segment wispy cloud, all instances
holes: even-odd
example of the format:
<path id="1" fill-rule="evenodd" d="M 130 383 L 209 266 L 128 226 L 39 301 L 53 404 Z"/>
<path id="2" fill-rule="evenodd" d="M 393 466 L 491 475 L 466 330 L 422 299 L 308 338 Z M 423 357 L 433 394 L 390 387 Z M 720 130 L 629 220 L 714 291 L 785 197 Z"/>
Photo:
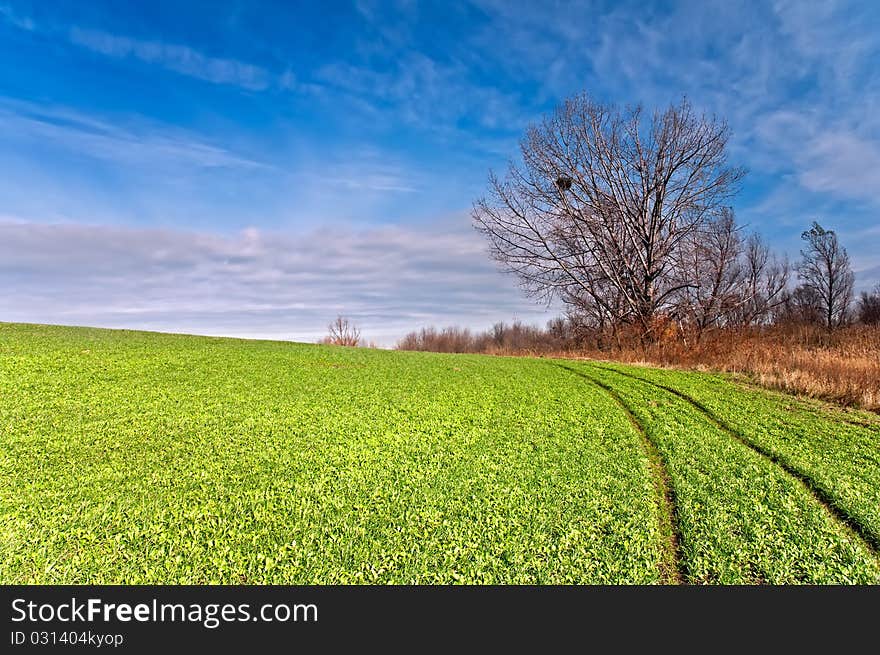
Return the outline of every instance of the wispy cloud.
<path id="1" fill-rule="evenodd" d="M 312 187 L 333 190 L 336 195 L 340 191 L 351 191 L 405 193 L 416 193 L 424 182 L 422 172 L 413 166 L 408 166 L 386 153 L 374 148 L 354 147 L 347 150 L 344 156 L 325 154 L 316 168 L 321 171 L 302 172 L 297 176 L 308 180 Z"/>
<path id="2" fill-rule="evenodd" d="M 10 7 L 0 5 L 0 17 L 16 28 L 30 32 L 39 32 L 51 35 L 64 34 L 69 43 L 107 57 L 123 59 L 127 58 L 158 66 L 182 75 L 220 85 L 229 85 L 252 91 L 261 91 L 273 86 L 286 91 L 296 87 L 296 76 L 288 69 L 277 75 L 263 67 L 234 59 L 210 56 L 188 45 L 164 42 L 160 40 L 146 40 L 75 25 L 65 28 L 41 24 L 29 17 L 17 13 Z"/>
<path id="3" fill-rule="evenodd" d="M 160 166 L 176 165 L 204 168 L 266 168 L 267 164 L 236 154 L 221 146 L 210 143 L 182 129 L 155 125 L 143 120 L 128 127 L 95 118 L 67 108 L 48 106 L 6 98 L 0 98 L 0 128 L 5 136 L 0 136 L 0 141 L 11 139 L 38 143 L 43 147 L 50 146 L 62 148 L 68 151 L 118 163 L 142 166 Z"/>
<path id="4" fill-rule="evenodd" d="M 800 176 L 801 183 L 808 189 L 819 192 L 830 192 L 855 198 L 869 200 L 880 209 L 880 198 L 876 192 L 880 187 L 880 141 L 868 141 L 851 132 L 827 132 L 817 136 L 812 142 L 806 145 L 807 157 Z"/>
<path id="5" fill-rule="evenodd" d="M 36 25 L 34 21 L 28 17 L 20 15 L 7 5 L 0 5 L 0 16 L 13 26 L 26 31 L 33 31 L 36 29 Z"/>
<path id="6" fill-rule="evenodd" d="M 323 66 L 315 73 L 318 80 L 336 90 L 369 103 L 371 107 L 391 108 L 396 118 L 412 125 L 438 132 L 456 130 L 462 121 L 470 121 L 490 129 L 503 128 L 510 131 L 522 131 L 531 115 L 523 106 L 523 99 L 494 86 L 478 84 L 469 79 L 467 68 L 459 62 L 442 62 L 411 49 L 395 54 L 391 70 L 378 71 L 366 66 L 337 62 Z"/>
<path id="7" fill-rule="evenodd" d="M 855 199 L 880 207 L 880 199 L 876 191 L 880 186 L 880 136 L 861 131 L 856 123 L 841 116 L 834 117 L 819 111 L 795 111 L 787 109 L 768 113 L 757 118 L 754 127 L 756 135 L 760 140 L 764 156 L 761 166 L 786 174 L 803 190 L 818 194 L 828 194 L 839 199 Z"/>
<path id="8" fill-rule="evenodd" d="M 133 58 L 146 63 L 159 65 L 177 73 L 217 84 L 228 84 L 255 91 L 264 90 L 270 86 L 273 76 L 264 68 L 235 60 L 208 56 L 188 46 L 154 41 L 149 41 L 111 34 L 97 30 L 72 27 L 69 33 L 70 41 L 74 44 L 103 55 L 119 58 Z M 292 79 L 286 73 L 283 79 L 286 86 L 292 85 Z"/>

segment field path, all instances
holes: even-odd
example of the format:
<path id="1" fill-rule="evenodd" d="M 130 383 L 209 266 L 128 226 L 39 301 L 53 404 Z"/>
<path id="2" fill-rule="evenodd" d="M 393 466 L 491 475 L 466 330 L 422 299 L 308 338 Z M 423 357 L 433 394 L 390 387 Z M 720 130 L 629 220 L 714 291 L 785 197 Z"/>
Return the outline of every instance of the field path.
<path id="1" fill-rule="evenodd" d="M 837 513 L 800 477 L 741 437 L 712 414 L 677 392 L 615 368 L 581 362 L 571 367 L 615 395 L 638 422 L 663 459 L 676 504 L 672 511 L 678 531 L 682 562 L 679 567 L 689 583 L 702 583 L 877 582 L 880 578 L 880 560 L 871 542 Z"/>
<path id="2" fill-rule="evenodd" d="M 704 404 L 692 396 L 667 384 L 648 379 L 630 372 L 614 368 L 596 365 L 597 368 L 612 372 L 666 391 L 673 394 L 687 402 L 700 411 L 713 423 L 737 440 L 780 467 L 787 473 L 801 482 L 820 504 L 850 530 L 859 536 L 876 555 L 880 555 L 880 536 L 860 522 L 859 517 L 852 514 L 845 505 L 802 468 L 792 464 L 789 459 L 750 438 L 721 418 Z M 859 423 L 848 419 L 840 419 L 845 422 L 858 427 L 871 427 L 870 424 Z"/>
<path id="3" fill-rule="evenodd" d="M 565 364 L 554 365 L 572 373 L 603 389 L 620 407 L 627 415 L 632 425 L 641 436 L 646 454 L 651 466 L 658 505 L 659 532 L 663 540 L 663 557 L 660 562 L 662 579 L 668 584 L 682 584 L 688 579 L 684 560 L 681 555 L 679 530 L 676 509 L 675 492 L 661 454 L 637 418 L 620 396 L 611 386 Z"/>

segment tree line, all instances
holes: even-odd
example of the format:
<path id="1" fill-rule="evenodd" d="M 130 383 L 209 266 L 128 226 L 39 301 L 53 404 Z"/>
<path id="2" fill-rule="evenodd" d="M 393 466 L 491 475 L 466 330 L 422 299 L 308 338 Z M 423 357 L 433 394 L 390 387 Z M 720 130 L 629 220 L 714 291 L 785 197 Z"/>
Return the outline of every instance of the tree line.
<path id="1" fill-rule="evenodd" d="M 477 352 L 577 346 L 587 340 L 600 349 L 636 343 L 646 346 L 671 338 L 699 341 L 706 332 L 786 325 L 815 325 L 831 331 L 856 321 L 874 326 L 880 322 L 880 286 L 854 299 L 854 276 L 848 254 L 836 233 L 815 222 L 801 234 L 803 245 L 796 263 L 774 253 L 760 235 L 739 223 L 731 204 L 747 171 L 728 162 L 730 131 L 724 120 L 698 113 L 687 100 L 650 113 L 639 107 L 618 108 L 581 94 L 564 101 L 555 111 L 528 129 L 520 144 L 520 160 L 511 162 L 503 176 L 490 171 L 488 192 L 474 203 L 472 215 L 475 228 L 486 238 L 490 253 L 503 270 L 516 276 L 525 292 L 539 300 L 560 302 L 566 311 L 544 329 L 515 324 L 498 324 L 484 333 L 452 328 L 428 328 L 409 334 L 399 343 L 400 348 L 465 352 Z M 350 345 L 360 342 L 355 327 L 336 322 L 327 341 Z"/>
<path id="2" fill-rule="evenodd" d="M 708 329 L 762 326 L 792 321 L 819 324 L 831 331 L 856 319 L 876 323 L 880 289 L 853 299 L 854 278 L 849 258 L 836 233 L 815 222 L 802 235 L 801 259 L 794 265 L 773 253 L 758 233 L 748 233 L 738 222 L 729 203 L 738 191 L 746 170 L 728 163 L 729 128 L 724 121 L 697 113 L 687 100 L 649 115 L 640 107 L 621 109 L 578 95 L 564 102 L 554 113 L 529 129 L 521 143 L 519 162 L 512 162 L 503 177 L 490 172 L 488 193 L 474 204 L 473 220 L 502 269 L 517 276 L 525 292 L 539 299 L 562 301 L 571 329 L 607 336 L 612 343 L 624 334 L 649 345 L 672 331 L 698 338 Z"/>

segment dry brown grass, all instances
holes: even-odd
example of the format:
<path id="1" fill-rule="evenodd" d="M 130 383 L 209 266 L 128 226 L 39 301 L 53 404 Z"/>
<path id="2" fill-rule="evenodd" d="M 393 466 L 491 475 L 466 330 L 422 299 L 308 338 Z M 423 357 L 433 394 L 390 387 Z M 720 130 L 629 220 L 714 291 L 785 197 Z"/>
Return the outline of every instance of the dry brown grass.
<path id="1" fill-rule="evenodd" d="M 711 334 L 698 341 L 677 339 L 645 348 L 638 347 L 624 348 L 611 352 L 599 351 L 578 353 L 583 356 L 688 369 L 722 371 L 742 374 L 764 386 L 880 412 L 880 327 L 856 326 L 845 328 L 829 333 L 822 329 L 808 326 L 787 326 L 766 329 L 735 332 L 728 331 Z"/>

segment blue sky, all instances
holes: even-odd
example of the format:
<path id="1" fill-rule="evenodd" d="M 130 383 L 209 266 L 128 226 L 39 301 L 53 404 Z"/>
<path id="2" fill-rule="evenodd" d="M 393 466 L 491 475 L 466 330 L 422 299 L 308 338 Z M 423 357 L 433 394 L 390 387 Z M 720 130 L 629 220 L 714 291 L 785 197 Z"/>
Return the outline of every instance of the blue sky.
<path id="1" fill-rule="evenodd" d="M 526 126 L 568 95 L 584 89 L 604 101 L 662 106 L 687 95 L 695 105 L 728 118 L 734 133 L 730 158 L 751 171 L 735 206 L 739 218 L 765 235 L 776 249 L 797 257 L 799 233 L 814 219 L 839 232 L 853 259 L 860 289 L 880 281 L 880 3 L 872 2 L 417 2 L 298 3 L 220 2 L 0 2 L 0 319 L 313 340 L 336 313 L 349 314 L 369 337 L 385 344 L 423 323 L 455 323 L 479 328 L 513 316 L 540 323 L 556 311 L 533 304 L 487 258 L 469 219 L 470 202 L 484 190 L 488 169 L 504 168 Z"/>

